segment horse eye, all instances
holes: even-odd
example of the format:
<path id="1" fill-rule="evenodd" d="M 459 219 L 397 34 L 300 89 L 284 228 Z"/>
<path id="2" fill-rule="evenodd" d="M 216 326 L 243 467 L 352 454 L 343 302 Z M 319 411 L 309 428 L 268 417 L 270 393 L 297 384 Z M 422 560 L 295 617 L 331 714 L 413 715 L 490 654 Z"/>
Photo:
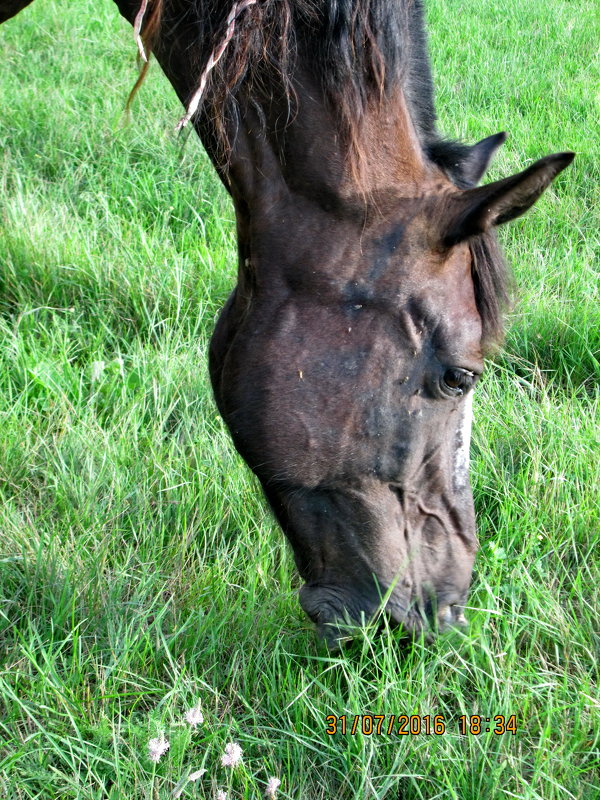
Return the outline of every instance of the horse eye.
<path id="1" fill-rule="evenodd" d="M 461 395 L 472 387 L 475 382 L 475 373 L 461 368 L 448 368 L 443 376 L 442 383 L 447 392 L 454 395 Z"/>

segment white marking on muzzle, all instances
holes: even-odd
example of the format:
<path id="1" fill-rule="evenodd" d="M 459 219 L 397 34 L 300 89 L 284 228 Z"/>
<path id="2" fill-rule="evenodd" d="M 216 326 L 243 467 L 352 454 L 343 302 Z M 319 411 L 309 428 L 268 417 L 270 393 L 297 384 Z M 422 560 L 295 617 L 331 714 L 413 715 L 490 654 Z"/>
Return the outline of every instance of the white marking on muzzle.
<path id="1" fill-rule="evenodd" d="M 473 396 L 470 392 L 465 398 L 462 404 L 462 418 L 456 434 L 456 444 L 454 464 L 454 483 L 456 489 L 464 488 L 468 482 L 471 431 L 472 423 L 472 406 Z"/>

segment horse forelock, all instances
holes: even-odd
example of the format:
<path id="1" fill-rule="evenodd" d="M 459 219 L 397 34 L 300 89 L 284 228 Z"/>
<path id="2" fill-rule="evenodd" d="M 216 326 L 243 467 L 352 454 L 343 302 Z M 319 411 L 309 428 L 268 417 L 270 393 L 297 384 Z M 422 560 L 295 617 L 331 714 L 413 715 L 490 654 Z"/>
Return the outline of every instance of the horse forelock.
<path id="1" fill-rule="evenodd" d="M 510 306 L 512 291 L 512 282 L 511 273 L 501 252 L 494 233 L 485 233 L 471 238 L 469 244 L 472 260 L 471 270 L 477 307 L 482 323 L 482 343 L 485 350 L 490 350 L 502 341 L 504 333 L 504 313 Z"/>
<path id="2" fill-rule="evenodd" d="M 395 0 L 260 0 L 246 7 L 236 20 L 235 32 L 222 57 L 209 74 L 199 111 L 211 119 L 224 152 L 228 149 L 226 121 L 235 118 L 237 99 L 241 92 L 252 95 L 267 81 L 277 80 L 293 112 L 296 99 L 294 76 L 299 59 L 317 76 L 332 107 L 350 153 L 358 138 L 358 131 L 368 105 L 374 100 L 382 100 L 397 87 L 402 86 L 417 132 L 434 124 L 428 109 L 432 92 L 426 59 L 421 0 L 402 2 Z M 171 17 L 184 16 L 196 39 L 194 59 L 199 83 L 203 71 L 225 33 L 228 15 L 236 5 L 235 1 L 208 0 L 179 7 L 179 0 L 149 0 L 140 26 L 144 51 L 148 53 L 160 46 L 160 39 Z"/>

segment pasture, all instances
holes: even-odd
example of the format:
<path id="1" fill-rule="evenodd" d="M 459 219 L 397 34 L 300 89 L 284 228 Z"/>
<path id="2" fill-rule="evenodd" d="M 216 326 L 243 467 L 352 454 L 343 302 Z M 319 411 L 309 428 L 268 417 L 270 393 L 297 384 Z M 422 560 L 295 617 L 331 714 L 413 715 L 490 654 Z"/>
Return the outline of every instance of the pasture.
<path id="1" fill-rule="evenodd" d="M 39 0 L 0 28 L 0 796 L 11 800 L 216 798 L 220 789 L 232 800 L 262 797 L 270 776 L 282 780 L 277 797 L 297 800 L 600 799 L 598 412 L 600 317 L 597 268 L 600 261 L 599 62 L 600 15 L 594 0 L 519 0 L 504 8 L 478 0 L 428 0 L 428 23 L 441 130 L 471 142 L 503 129 L 510 133 L 486 180 L 514 173 L 543 155 L 572 148 L 579 155 L 530 213 L 499 232 L 519 289 L 503 350 L 492 359 L 476 392 L 472 471 L 480 543 L 470 601 L 470 630 L 401 646 L 398 631 L 366 629 L 345 653 L 332 655 L 319 648 L 297 600 L 298 578 L 289 548 L 262 498 L 257 482 L 235 452 L 212 399 L 206 364 L 207 344 L 218 312 L 234 284 L 236 251 L 232 208 L 195 135 L 173 133 L 182 108 L 155 64 L 126 121 L 122 109 L 137 75 L 133 34 L 109 0 Z M 392 714 L 419 717 L 421 733 L 387 732 Z M 234 769 L 220 764 L 227 742 L 240 743 L 244 761 Z M 148 741 L 163 734 L 171 746 L 156 764 L 148 758 Z M 494 733 L 494 716 L 516 717 L 516 732 Z M 326 716 L 347 716 L 348 730 L 328 735 Z M 200 701 L 205 721 L 193 729 L 183 715 Z M 460 729 L 461 715 L 483 717 L 481 732 Z M 384 715 L 381 730 L 370 733 L 367 715 Z M 187 783 L 186 776 L 202 768 L 207 773 Z"/>

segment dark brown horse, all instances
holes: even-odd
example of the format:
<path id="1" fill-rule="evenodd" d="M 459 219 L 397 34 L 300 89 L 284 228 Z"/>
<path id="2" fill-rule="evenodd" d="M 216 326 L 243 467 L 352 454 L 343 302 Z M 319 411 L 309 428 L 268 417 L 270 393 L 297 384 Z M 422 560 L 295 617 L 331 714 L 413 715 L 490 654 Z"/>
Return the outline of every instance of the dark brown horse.
<path id="1" fill-rule="evenodd" d="M 526 211 L 574 156 L 570 152 L 545 157 L 517 175 L 475 189 L 505 134 L 496 134 L 472 146 L 442 140 L 437 132 L 420 0 L 116 0 L 120 11 L 136 28 L 142 49 L 153 52 L 178 94 L 235 204 L 239 250 L 239 283 L 222 312 L 211 343 L 210 370 L 217 403 L 239 451 L 258 477 L 292 548 L 302 577 L 301 604 L 328 642 L 338 641 L 342 622 L 371 617 L 381 608 L 409 631 L 462 621 L 477 543 L 468 469 L 471 393 L 483 368 L 484 351 L 501 338 L 507 276 L 492 230 Z M 28 4 L 26 0 L 0 0 L 0 23 Z"/>

